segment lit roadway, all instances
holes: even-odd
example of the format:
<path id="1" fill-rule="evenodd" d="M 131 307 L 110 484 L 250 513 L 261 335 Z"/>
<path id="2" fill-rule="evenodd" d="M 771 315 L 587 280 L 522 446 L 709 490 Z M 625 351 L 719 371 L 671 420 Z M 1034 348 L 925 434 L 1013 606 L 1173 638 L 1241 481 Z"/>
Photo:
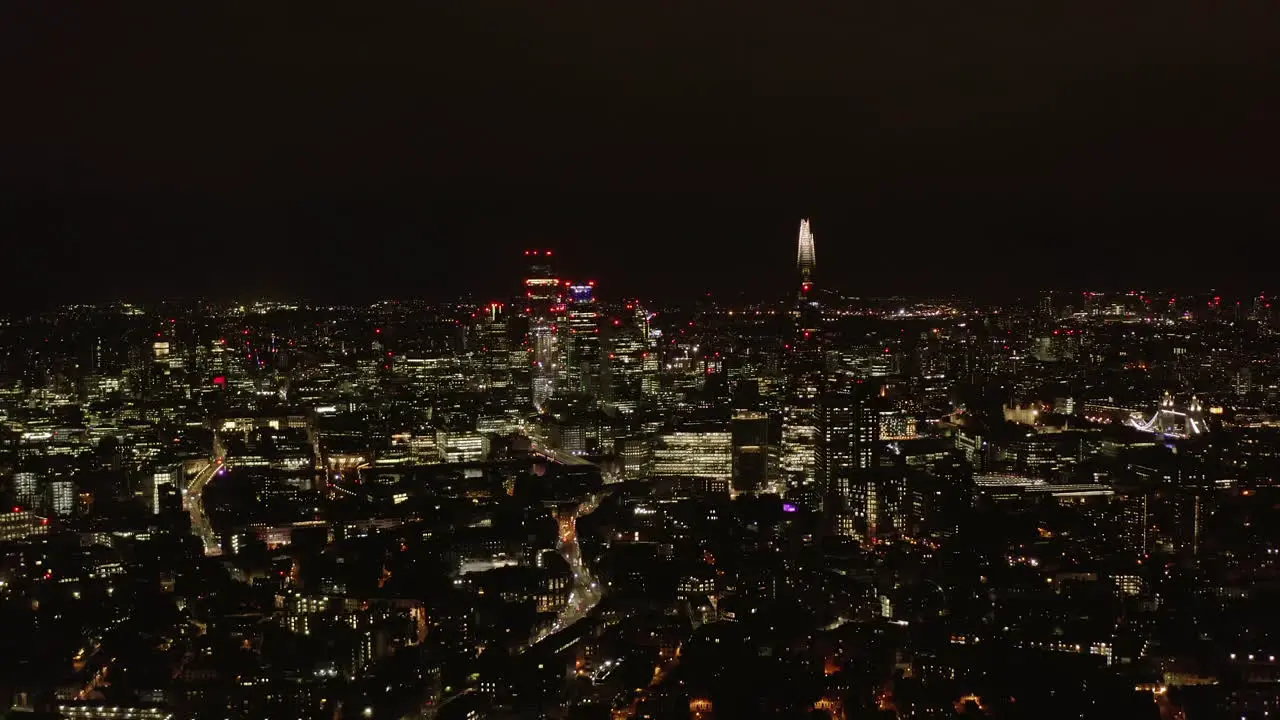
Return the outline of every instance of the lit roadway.
<path id="1" fill-rule="evenodd" d="M 532 440 L 531 445 L 533 453 L 544 457 L 552 461 L 571 466 L 577 466 L 592 465 L 594 464 L 582 457 L 560 450 L 554 449 L 540 445 L 540 443 Z"/>
<path id="2" fill-rule="evenodd" d="M 598 507 L 602 495 L 593 495 L 581 503 L 569 514 L 556 516 L 559 526 L 559 537 L 558 550 L 568 563 L 573 575 L 573 580 L 568 603 L 551 627 L 535 636 L 533 640 L 534 645 L 548 636 L 572 625 L 586 616 L 600 602 L 602 595 L 599 583 L 582 560 L 581 552 L 576 533 L 576 519 L 589 514 Z"/>
<path id="3" fill-rule="evenodd" d="M 595 511 L 602 496 L 596 495 L 587 498 L 570 514 L 564 516 L 554 513 L 559 525 L 559 538 L 558 549 L 568 564 L 574 576 L 568 603 L 551 627 L 535 636 L 534 643 L 573 624 L 584 617 L 602 599 L 598 582 L 583 563 L 576 533 L 576 519 Z M 582 466 L 595 464 L 582 457 L 543 445 L 535 440 L 530 440 L 533 453 L 567 466 Z"/>
<path id="4" fill-rule="evenodd" d="M 221 549 L 203 504 L 203 492 L 206 485 L 225 468 L 220 445 L 215 436 L 214 447 L 217 458 L 212 460 L 199 472 L 188 486 L 184 496 L 184 502 L 191 516 L 192 532 L 200 538 L 203 544 L 205 555 L 221 555 Z"/>

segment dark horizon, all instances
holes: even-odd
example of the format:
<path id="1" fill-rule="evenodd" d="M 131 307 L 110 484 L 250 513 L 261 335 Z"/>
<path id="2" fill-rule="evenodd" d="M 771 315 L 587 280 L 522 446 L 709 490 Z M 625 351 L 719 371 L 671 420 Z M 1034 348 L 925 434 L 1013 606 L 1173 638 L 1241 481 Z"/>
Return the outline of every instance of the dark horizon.
<path id="1" fill-rule="evenodd" d="M 19 211 L 52 219 L 50 233 L 25 242 L 22 235 L 43 222 L 30 219 L 11 232 L 13 266 L 31 271 L 4 289 L 5 301 L 23 307 L 57 304 L 54 291 L 68 302 L 98 302 L 115 299 L 157 300 L 172 297 L 316 299 L 322 301 L 360 301 L 399 296 L 443 300 L 469 294 L 480 300 L 518 293 L 524 247 L 554 248 L 556 272 L 566 278 L 597 280 L 605 297 L 634 296 L 685 300 L 705 294 L 764 298 L 789 292 L 798 281 L 793 262 L 799 218 L 812 217 L 818 260 L 817 285 L 852 295 L 947 295 L 1002 300 L 1045 290 L 1147 288 L 1208 289 L 1247 294 L 1273 285 L 1261 250 L 1280 224 L 1250 223 L 1266 211 L 1261 196 L 1252 207 L 1237 197 L 1220 207 L 1196 208 L 1205 197 L 1118 199 L 1100 208 L 1082 204 L 1076 217 L 1065 217 L 1072 208 L 1029 208 L 1019 196 L 931 198 L 918 204 L 898 198 L 819 212 L 758 204 L 733 210 L 692 197 L 667 201 L 665 214 L 611 222 L 611 212 L 629 219 L 646 198 L 639 195 L 628 203 L 575 204 L 575 217 L 565 217 L 566 209 L 511 201 L 507 214 L 482 201 L 379 208 L 378 203 L 346 210 L 340 200 L 245 211 L 210 220 L 218 212 L 167 200 L 165 210 L 140 211 L 124 203 L 79 203 L 72 213 L 52 201 L 48 207 L 29 205 Z"/>

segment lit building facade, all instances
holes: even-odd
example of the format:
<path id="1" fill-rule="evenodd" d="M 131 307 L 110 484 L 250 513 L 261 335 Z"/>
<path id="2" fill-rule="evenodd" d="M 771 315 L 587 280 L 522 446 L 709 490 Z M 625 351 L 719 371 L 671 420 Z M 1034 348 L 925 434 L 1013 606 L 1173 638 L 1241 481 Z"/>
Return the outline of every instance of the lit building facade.
<path id="1" fill-rule="evenodd" d="M 527 250 L 524 255 L 529 264 L 525 281 L 525 314 L 528 320 L 528 329 L 525 341 L 526 353 L 530 367 L 531 400 L 538 409 L 555 393 L 557 373 L 557 344 L 555 314 L 561 308 L 560 297 L 561 282 L 553 274 L 551 264 L 552 250 Z"/>
<path id="2" fill-rule="evenodd" d="M 20 506 L 15 506 L 10 512 L 0 513 L 0 540 L 5 542 L 21 540 L 33 535 L 46 533 L 48 523 L 47 519 L 39 517 L 34 513 Z"/>
<path id="3" fill-rule="evenodd" d="M 67 517 L 74 513 L 76 505 L 76 492 L 74 482 L 68 478 L 55 478 L 50 481 L 47 486 L 49 496 L 47 506 L 53 514 L 59 517 Z"/>
<path id="4" fill-rule="evenodd" d="M 880 426 L 879 410 L 874 402 L 874 386 L 859 379 L 837 376 L 821 395 L 817 415 L 817 438 L 815 458 L 816 481 L 823 494 L 824 508 L 837 518 L 853 516 L 876 516 L 874 508 L 868 509 L 867 504 L 875 502 L 875 493 L 868 491 L 859 477 L 873 467 Z M 837 522 L 838 527 L 844 527 L 844 523 Z"/>
<path id="5" fill-rule="evenodd" d="M 567 293 L 564 299 L 563 321 L 558 324 L 560 337 L 559 342 L 562 358 L 558 370 L 562 389 L 567 392 L 581 393 L 594 397 L 598 395 L 601 373 L 600 312 L 594 293 L 594 281 L 583 284 L 565 284 Z"/>
<path id="6" fill-rule="evenodd" d="M 509 387 L 512 382 L 510 362 L 509 324 L 505 306 L 501 303 L 494 302 L 486 305 L 477 312 L 476 331 L 480 361 L 480 379 L 485 389 L 500 389 Z"/>
<path id="7" fill-rule="evenodd" d="M 742 411 L 734 415 L 730 423 L 732 440 L 732 469 L 733 489 L 738 492 L 758 492 L 764 490 L 768 484 L 770 436 L 769 429 L 769 417 L 766 413 Z"/>
<path id="8" fill-rule="evenodd" d="M 648 395 L 656 394 L 658 378 L 659 362 L 650 327 L 650 320 L 654 316 L 637 301 L 629 300 L 622 304 L 622 310 L 611 327 L 606 328 L 608 351 L 607 357 L 608 399 L 618 402 L 637 401 Z"/>
<path id="9" fill-rule="evenodd" d="M 732 437 L 730 432 L 719 430 L 694 430 L 690 429 L 667 433 L 660 436 L 654 450 L 653 473 L 659 476 L 681 476 L 731 478 L 733 468 Z"/>
<path id="10" fill-rule="evenodd" d="M 813 275 L 816 270 L 816 253 L 813 233 L 811 227 L 810 219 L 801 219 L 798 239 L 797 262 L 797 269 L 801 275 L 802 291 L 806 293 L 811 289 Z"/>

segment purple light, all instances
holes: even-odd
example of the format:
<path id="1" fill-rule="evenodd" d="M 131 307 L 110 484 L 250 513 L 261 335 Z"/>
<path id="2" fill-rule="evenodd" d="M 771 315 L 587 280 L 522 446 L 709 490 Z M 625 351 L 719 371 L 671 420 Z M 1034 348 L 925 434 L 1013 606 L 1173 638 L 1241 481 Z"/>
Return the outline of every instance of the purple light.
<path id="1" fill-rule="evenodd" d="M 783 512 L 791 513 L 797 511 L 797 507 L 793 504 L 788 503 L 784 503 L 782 507 Z"/>

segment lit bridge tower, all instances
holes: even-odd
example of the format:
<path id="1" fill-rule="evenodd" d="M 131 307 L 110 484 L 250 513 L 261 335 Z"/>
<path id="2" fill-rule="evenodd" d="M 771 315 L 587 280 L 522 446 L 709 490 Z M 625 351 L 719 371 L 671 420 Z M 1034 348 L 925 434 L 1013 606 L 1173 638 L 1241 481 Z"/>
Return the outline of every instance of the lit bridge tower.
<path id="1" fill-rule="evenodd" d="M 1132 414 L 1127 424 L 1142 431 L 1177 437 L 1192 437 L 1206 432 L 1207 428 L 1204 418 L 1204 410 L 1197 397 L 1192 397 L 1185 410 L 1179 409 L 1170 393 L 1166 392 L 1160 403 L 1159 408 L 1148 420 L 1138 413 Z"/>

